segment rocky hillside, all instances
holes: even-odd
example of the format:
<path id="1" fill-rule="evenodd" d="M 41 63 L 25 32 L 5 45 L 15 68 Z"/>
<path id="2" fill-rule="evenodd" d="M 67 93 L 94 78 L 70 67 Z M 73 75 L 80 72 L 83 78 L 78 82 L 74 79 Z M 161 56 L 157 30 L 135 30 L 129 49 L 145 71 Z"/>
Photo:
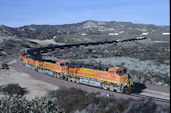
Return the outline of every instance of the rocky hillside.
<path id="1" fill-rule="evenodd" d="M 60 41 L 61 42 L 65 42 L 72 43 L 75 39 L 72 38 L 76 38 L 78 42 L 80 42 L 79 40 L 83 40 L 80 37 L 86 37 L 87 39 L 88 40 L 83 39 L 84 42 L 85 41 L 92 41 L 112 39 L 115 37 L 118 38 L 122 38 L 139 36 L 143 33 L 149 33 L 149 37 L 153 39 L 157 39 L 163 37 L 162 34 L 164 32 L 170 32 L 170 27 L 168 26 L 158 26 L 150 24 L 134 24 L 130 22 L 120 22 L 112 21 L 108 22 L 96 21 L 95 21 L 90 20 L 82 22 L 73 24 L 55 25 L 34 25 L 34 24 L 21 27 L 17 28 L 13 28 L 2 25 L 0 27 L 0 36 L 14 36 L 22 38 L 26 38 L 39 39 L 43 40 L 44 39 L 49 39 L 53 38 Z M 60 40 L 61 38 L 62 36 L 65 40 Z"/>
<path id="2" fill-rule="evenodd" d="M 0 67 L 1 63 L 8 62 L 18 58 L 20 50 L 24 48 L 30 48 L 34 47 L 47 46 L 50 44 L 68 44 L 88 42 L 92 42 L 106 40 L 112 40 L 132 38 L 138 37 L 142 35 L 142 33 L 147 33 L 147 40 L 134 42 L 113 44 L 109 45 L 90 46 L 86 47 L 73 48 L 65 49 L 61 50 L 57 49 L 55 51 L 44 54 L 42 54 L 42 57 L 56 60 L 59 59 L 63 60 L 63 59 L 67 60 L 82 61 L 83 58 L 85 63 L 94 58 L 97 60 L 95 64 L 99 64 L 99 59 L 101 63 L 109 65 L 112 61 L 114 63 L 110 65 L 116 66 L 117 65 L 125 66 L 125 68 L 130 67 L 128 70 L 133 75 L 141 72 L 144 79 L 140 81 L 144 83 L 170 85 L 170 70 L 169 72 L 170 64 L 170 35 L 164 35 L 161 33 L 170 33 L 170 29 L 169 26 L 159 26 L 148 24 L 134 24 L 130 22 L 117 22 L 113 21 L 109 22 L 95 21 L 89 20 L 82 22 L 73 24 L 57 25 L 29 25 L 17 28 L 12 28 L 4 25 L 0 25 Z M 146 73 L 142 70 L 147 69 Z M 134 60 L 125 60 L 130 58 Z M 118 62 L 114 62 L 116 58 Z M 135 76 L 135 82 L 137 77 Z"/>
<path id="3" fill-rule="evenodd" d="M 71 44 L 76 43 L 89 42 L 107 40 L 115 40 L 125 38 L 132 38 L 143 35 L 141 34 L 144 33 L 149 33 L 147 37 L 150 42 L 150 46 L 153 47 L 153 44 L 156 43 L 162 42 L 163 43 L 167 43 L 165 48 L 170 52 L 169 46 L 170 42 L 170 35 L 162 35 L 162 33 L 166 33 L 171 31 L 169 26 L 159 26 L 148 24 L 134 24 L 130 22 L 120 22 L 112 21 L 108 22 L 96 21 L 89 20 L 83 22 L 71 24 L 59 25 L 29 25 L 16 28 L 8 27 L 9 26 L 0 25 L 0 55 L 1 57 L 5 57 L 8 55 L 12 55 L 23 48 L 30 47 L 46 46 L 49 44 Z M 155 56 L 159 56 L 157 55 L 152 55 Z M 161 58 L 165 58 L 167 57 L 163 57 Z M 111 54 L 110 57 L 112 57 Z"/>
<path id="4" fill-rule="evenodd" d="M 153 33 L 168 32 L 170 31 L 169 26 L 158 26 L 150 24 L 134 24 L 130 22 L 119 22 L 113 21 L 109 22 L 95 21 L 90 20 L 79 23 L 74 24 L 56 25 L 30 25 L 22 27 L 19 28 L 29 28 L 34 29 L 40 31 L 58 30 L 70 30 L 89 33 L 89 32 L 86 31 L 93 30 L 94 33 L 101 33 L 105 32 L 106 33 L 115 32 L 120 33 L 118 32 L 124 33 L 122 32 L 129 33 L 137 33 L 148 32 Z M 134 31 L 136 32 L 133 32 Z"/>

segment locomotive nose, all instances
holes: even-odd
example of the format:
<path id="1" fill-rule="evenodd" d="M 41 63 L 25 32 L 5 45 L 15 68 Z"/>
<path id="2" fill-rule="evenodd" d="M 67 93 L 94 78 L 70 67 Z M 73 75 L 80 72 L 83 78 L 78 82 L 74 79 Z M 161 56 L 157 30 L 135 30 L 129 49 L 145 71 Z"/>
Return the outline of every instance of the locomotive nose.
<path id="1" fill-rule="evenodd" d="M 64 66 L 62 69 L 63 72 L 68 72 L 68 66 Z"/>
<path id="2" fill-rule="evenodd" d="M 130 82 L 131 84 L 130 79 L 130 75 L 128 74 L 123 74 L 125 75 L 119 76 L 120 82 L 120 83 L 126 85 L 124 86 L 129 86 Z"/>

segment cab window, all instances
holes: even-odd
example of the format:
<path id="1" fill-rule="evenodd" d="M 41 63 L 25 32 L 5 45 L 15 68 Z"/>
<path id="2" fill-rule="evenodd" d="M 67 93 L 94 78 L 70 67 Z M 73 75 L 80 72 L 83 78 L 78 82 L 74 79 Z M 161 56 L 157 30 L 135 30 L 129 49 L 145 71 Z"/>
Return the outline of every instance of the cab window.
<path id="1" fill-rule="evenodd" d="M 123 71 L 124 75 L 126 73 L 126 69 L 124 69 Z"/>
<path id="2" fill-rule="evenodd" d="M 116 72 L 113 71 L 108 72 L 114 74 Z"/>
<path id="3" fill-rule="evenodd" d="M 61 63 L 60 65 L 61 67 L 65 66 L 65 64 Z"/>
<path id="4" fill-rule="evenodd" d="M 65 65 L 68 66 L 69 64 L 67 61 Z"/>
<path id="5" fill-rule="evenodd" d="M 70 64 L 66 62 L 67 63 L 61 63 L 60 65 L 61 67 L 66 66 L 68 66 Z"/>
<path id="6" fill-rule="evenodd" d="M 115 72 L 119 75 L 123 75 L 124 74 L 123 71 L 119 70 Z"/>

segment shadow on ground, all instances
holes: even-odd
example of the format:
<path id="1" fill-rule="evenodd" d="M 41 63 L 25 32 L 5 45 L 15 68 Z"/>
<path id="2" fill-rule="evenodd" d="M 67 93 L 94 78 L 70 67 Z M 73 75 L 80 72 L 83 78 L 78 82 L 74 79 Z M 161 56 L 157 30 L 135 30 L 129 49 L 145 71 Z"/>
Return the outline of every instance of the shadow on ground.
<path id="1" fill-rule="evenodd" d="M 28 94 L 30 92 L 26 89 L 28 88 L 22 88 L 23 90 L 23 95 Z"/>
<path id="2" fill-rule="evenodd" d="M 134 90 L 133 88 L 132 93 L 137 93 L 137 94 L 141 93 L 143 89 L 147 88 L 145 84 L 138 83 L 134 83 Z"/>

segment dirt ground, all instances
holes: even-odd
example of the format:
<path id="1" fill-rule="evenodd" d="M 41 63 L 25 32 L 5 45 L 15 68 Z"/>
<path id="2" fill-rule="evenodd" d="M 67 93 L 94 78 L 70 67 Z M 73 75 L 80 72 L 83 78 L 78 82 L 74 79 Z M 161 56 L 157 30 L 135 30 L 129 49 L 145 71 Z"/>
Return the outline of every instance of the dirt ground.
<path id="1" fill-rule="evenodd" d="M 10 66 L 10 69 L 6 70 L 0 70 L 0 85 L 4 85 L 10 83 L 18 83 L 21 87 L 26 89 L 26 91 L 29 91 L 23 96 L 27 96 L 25 97 L 30 100 L 38 96 L 39 97 L 44 95 L 47 90 L 51 90 L 58 89 L 58 87 L 53 85 L 46 82 L 40 81 L 41 80 L 36 80 L 32 78 L 27 74 L 20 71 L 15 68 Z M 1 96 L 3 96 L 2 93 Z"/>
<path id="2" fill-rule="evenodd" d="M 43 46 L 49 46 L 47 45 L 51 44 L 64 45 L 64 43 L 58 43 L 53 39 L 40 40 L 36 39 L 26 39 L 28 40 L 39 44 Z"/>

